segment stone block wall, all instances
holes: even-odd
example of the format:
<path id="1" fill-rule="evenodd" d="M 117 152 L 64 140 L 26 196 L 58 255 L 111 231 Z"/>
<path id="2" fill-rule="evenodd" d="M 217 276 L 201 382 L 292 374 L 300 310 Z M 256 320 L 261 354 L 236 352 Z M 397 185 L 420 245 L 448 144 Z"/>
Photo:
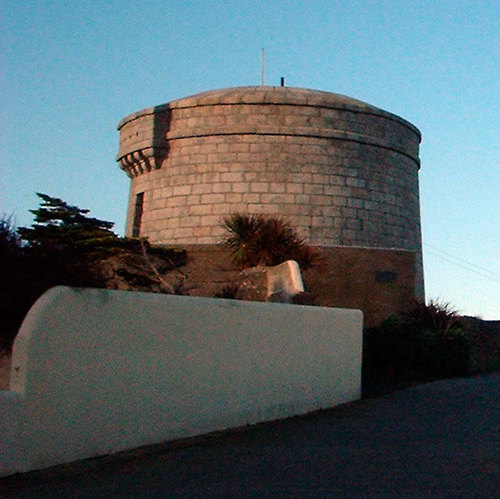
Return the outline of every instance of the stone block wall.
<path id="1" fill-rule="evenodd" d="M 318 91 L 280 87 L 245 87 L 203 93 L 133 114 L 120 123 L 120 149 L 117 160 L 132 180 L 126 234 L 147 236 L 153 244 L 213 244 L 219 242 L 223 230 L 221 224 L 224 217 L 235 212 L 263 213 L 284 216 L 313 246 L 357 246 L 406 249 L 417 252 L 417 266 L 421 275 L 421 242 L 418 175 L 420 133 L 414 126 L 399 117 L 370 105 L 347 97 Z"/>
<path id="2" fill-rule="evenodd" d="M 312 297 L 315 305 L 338 308 L 360 309 L 363 313 L 364 325 L 368 327 L 375 326 L 391 315 L 414 308 L 416 271 L 415 266 L 415 252 L 406 250 L 393 250 L 352 247 L 323 247 L 318 250 L 320 256 L 316 266 L 301 271 L 306 292 Z M 240 272 L 231 261 L 231 252 L 226 248 L 213 245 L 187 245 L 188 264 L 181 269 L 186 276 L 185 287 L 191 296 L 213 297 L 227 285 L 240 285 L 238 296 L 245 300 L 262 301 L 266 300 L 266 282 L 265 269 L 261 275 L 257 269 L 248 269 Z"/>

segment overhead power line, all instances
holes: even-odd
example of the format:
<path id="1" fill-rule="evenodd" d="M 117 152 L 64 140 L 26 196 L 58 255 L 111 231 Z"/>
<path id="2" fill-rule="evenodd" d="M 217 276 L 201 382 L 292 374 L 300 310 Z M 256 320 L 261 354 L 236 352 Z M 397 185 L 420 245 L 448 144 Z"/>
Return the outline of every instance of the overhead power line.
<path id="1" fill-rule="evenodd" d="M 461 268 L 477 275 L 481 277 L 495 282 L 500 283 L 500 274 L 470 262 L 464 259 L 455 256 L 427 243 L 423 243 L 426 248 L 432 248 L 432 250 L 426 249 L 426 253 L 430 254 Z"/>

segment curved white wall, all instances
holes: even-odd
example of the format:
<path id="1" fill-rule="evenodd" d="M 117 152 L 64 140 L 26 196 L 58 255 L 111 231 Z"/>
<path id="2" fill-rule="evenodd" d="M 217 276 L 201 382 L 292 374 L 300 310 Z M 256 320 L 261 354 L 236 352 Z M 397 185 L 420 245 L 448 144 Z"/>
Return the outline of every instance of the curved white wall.
<path id="1" fill-rule="evenodd" d="M 354 400 L 360 397 L 361 371 L 362 313 L 351 310 L 102 290 L 59 287 L 48 291 L 35 304 L 27 315 L 14 346 L 10 392 L 0 392 L 0 440 L 6 443 L 0 451 L 0 475 L 25 471 L 144 445 L 262 421 L 290 416 Z"/>

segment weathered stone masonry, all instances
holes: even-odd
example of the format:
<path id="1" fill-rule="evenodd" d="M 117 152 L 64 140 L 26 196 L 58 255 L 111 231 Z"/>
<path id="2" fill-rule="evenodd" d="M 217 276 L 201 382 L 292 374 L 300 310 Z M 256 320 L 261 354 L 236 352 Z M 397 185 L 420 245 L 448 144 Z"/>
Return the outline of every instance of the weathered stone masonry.
<path id="1" fill-rule="evenodd" d="M 283 87 L 241 87 L 207 92 L 141 111 L 127 117 L 119 124 L 120 138 L 119 164 L 132 179 L 127 222 L 127 235 L 145 235 L 153 243 L 178 244 L 214 244 L 220 241 L 222 217 L 234 212 L 281 214 L 313 245 L 404 249 L 415 251 L 417 256 L 416 294 L 423 297 L 418 175 L 420 133 L 413 125 L 397 116 L 360 101 L 331 93 Z"/>

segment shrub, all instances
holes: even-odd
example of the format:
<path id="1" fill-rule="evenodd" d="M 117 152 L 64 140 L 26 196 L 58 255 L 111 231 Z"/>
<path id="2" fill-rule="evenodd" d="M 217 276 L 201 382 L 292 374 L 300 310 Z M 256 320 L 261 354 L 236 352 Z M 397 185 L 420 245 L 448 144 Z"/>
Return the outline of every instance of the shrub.
<path id="1" fill-rule="evenodd" d="M 432 300 L 427 304 L 419 302 L 415 302 L 413 309 L 407 313 L 408 316 L 414 318 L 418 324 L 419 328 L 434 332 L 442 337 L 447 337 L 452 330 L 461 329 L 465 329 L 465 320 L 460 316 L 458 312 L 451 307 L 449 303 L 442 303 Z"/>
<path id="2" fill-rule="evenodd" d="M 0 221 L 0 254 L 3 263 L 5 258 L 12 258 L 19 254 L 22 247 L 21 239 L 16 231 L 11 217 L 4 215 Z"/>
<path id="3" fill-rule="evenodd" d="M 31 303 L 30 291 L 25 289 L 29 282 L 29 274 L 23 270 L 25 266 L 25 260 L 21 241 L 13 225 L 10 217 L 4 216 L 0 221 L 0 316 L 1 320 L 0 327 L 0 350 L 10 350 L 14 338 L 21 322 Z"/>
<path id="4" fill-rule="evenodd" d="M 317 254 L 296 232 L 289 224 L 279 217 L 273 216 L 267 217 L 263 215 L 235 213 L 225 218 L 223 224 L 226 234 L 223 240 L 223 244 L 231 249 L 233 254 L 233 261 L 241 268 L 259 265 L 277 265 L 289 259 L 295 260 L 305 269 L 312 266 L 317 258 Z"/>
<path id="5" fill-rule="evenodd" d="M 153 290 L 178 294 L 187 294 L 184 284 L 185 275 L 173 283 L 164 282 L 160 274 L 175 268 L 181 275 L 177 268 L 186 263 L 186 251 L 165 248 L 151 248 L 146 240 L 122 238 L 111 232 L 112 223 L 87 216 L 88 211 L 68 204 L 62 200 L 38 193 L 41 200 L 40 208 L 30 211 L 36 216 L 31 228 L 22 227 L 16 230 L 7 216 L 0 220 L 0 314 L 0 349 L 9 350 L 25 315 L 36 299 L 48 289 L 57 285 L 84 287 L 116 288 L 117 279 L 132 289 Z"/>
<path id="6" fill-rule="evenodd" d="M 465 321 L 447 304 L 442 304 L 432 301 L 428 305 L 418 304 L 409 312 L 390 317 L 378 326 L 365 330 L 363 349 L 363 378 L 365 387 L 377 379 L 393 382 L 402 381 L 418 381 L 466 375 L 468 371 L 470 346 L 465 331 Z"/>
<path id="7" fill-rule="evenodd" d="M 240 288 L 239 284 L 235 283 L 231 283 L 222 287 L 222 289 L 214 294 L 214 297 L 218 298 L 233 299 L 240 299 Z"/>
<path id="8" fill-rule="evenodd" d="M 364 335 L 363 350 L 363 369 L 368 372 L 373 373 L 381 371 L 391 375 L 399 375 L 410 369 L 417 356 L 418 347 L 417 347 L 420 330 L 414 320 L 399 316 L 392 316 L 384 321 L 381 325 L 367 329 Z"/>

